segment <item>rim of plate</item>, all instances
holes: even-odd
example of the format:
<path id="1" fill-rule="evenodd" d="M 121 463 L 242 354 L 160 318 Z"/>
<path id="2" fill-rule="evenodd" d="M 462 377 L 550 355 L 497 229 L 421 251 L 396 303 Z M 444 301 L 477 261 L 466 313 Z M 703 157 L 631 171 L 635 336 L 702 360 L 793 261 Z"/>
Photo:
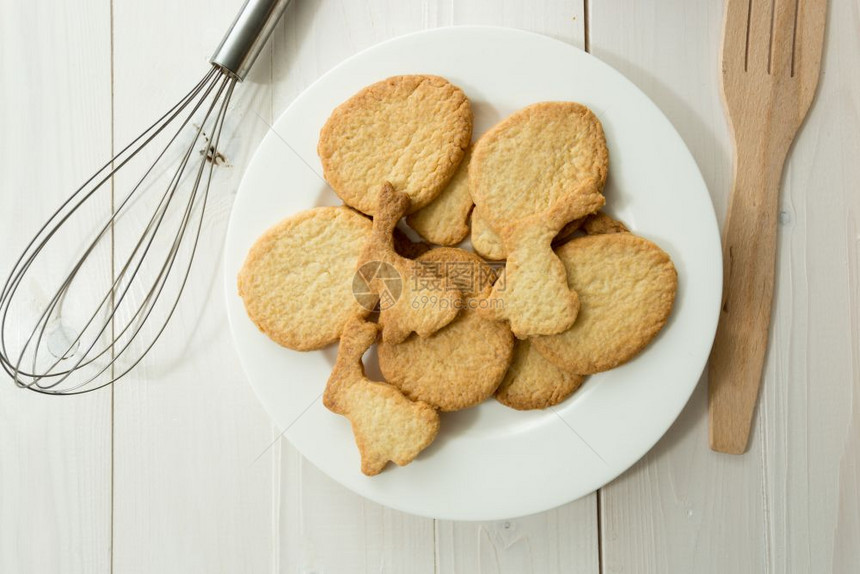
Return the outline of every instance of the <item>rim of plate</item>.
<path id="1" fill-rule="evenodd" d="M 718 226 L 710 196 L 694 158 L 671 122 L 644 92 L 614 68 L 574 46 L 537 33 L 496 26 L 451 26 L 409 33 L 363 49 L 325 73 L 295 98 L 270 127 L 245 170 L 228 223 L 224 259 L 225 289 L 229 326 L 245 374 L 276 426 L 312 464 L 349 489 L 380 504 L 417 515 L 453 520 L 495 520 L 537 513 L 586 496 L 623 473 L 649 451 L 675 421 L 695 389 L 706 364 L 716 330 L 722 287 L 722 256 Z M 259 333 L 247 317 L 235 287 L 235 277 L 251 242 L 272 224 L 302 209 L 339 202 L 319 179 L 316 145 L 320 109 L 330 110 L 361 87 L 407 67 L 403 59 L 426 53 L 429 59 L 408 73 L 436 73 L 421 67 L 469 66 L 469 47 L 494 61 L 486 67 L 496 67 L 504 56 L 515 69 L 526 48 L 542 56 L 556 56 L 578 74 L 583 67 L 599 86 L 570 83 L 572 78 L 553 76 L 552 86 L 523 86 L 526 93 L 511 97 L 499 106 L 468 81 L 453 77 L 474 103 L 476 135 L 512 111 L 509 100 L 575 99 L 539 97 L 554 90 L 571 93 L 607 90 L 607 107 L 585 101 L 603 122 L 610 148 L 610 180 L 607 186 L 607 210 L 621 217 L 634 231 L 654 240 L 673 256 L 679 274 L 679 292 L 671 318 L 658 338 L 629 364 L 591 377 L 575 395 L 558 406 L 543 411 L 515 412 L 491 400 L 470 410 L 443 414 L 443 435 L 415 461 L 403 469 L 392 464 L 378 477 L 363 477 L 348 422 L 322 408 L 320 399 L 337 347 L 301 354 L 277 346 Z M 685 201 L 674 200 L 658 209 L 642 199 L 643 192 L 630 193 L 629 164 L 644 174 L 651 193 L 664 200 L 670 184 L 684 184 Z M 306 207 L 290 212 L 275 210 L 276 204 L 293 202 L 271 190 L 276 171 L 295 179 L 299 195 L 308 190 Z M 628 124 L 632 118 L 643 121 L 654 133 L 654 145 L 634 146 L 645 134 L 615 131 L 616 126 Z M 669 171 L 645 166 L 640 153 L 662 166 L 658 146 L 675 162 Z M 454 45 L 468 54 L 454 63 L 431 60 Z M 636 112 L 614 106 L 613 98 L 636 105 Z M 543 61 L 535 65 L 546 71 L 560 66 Z M 517 68 L 514 72 L 526 75 L 539 72 Z M 367 81 L 372 70 L 381 70 L 375 79 Z M 253 206 L 266 198 L 271 204 Z M 283 124 L 292 124 L 286 136 Z"/>

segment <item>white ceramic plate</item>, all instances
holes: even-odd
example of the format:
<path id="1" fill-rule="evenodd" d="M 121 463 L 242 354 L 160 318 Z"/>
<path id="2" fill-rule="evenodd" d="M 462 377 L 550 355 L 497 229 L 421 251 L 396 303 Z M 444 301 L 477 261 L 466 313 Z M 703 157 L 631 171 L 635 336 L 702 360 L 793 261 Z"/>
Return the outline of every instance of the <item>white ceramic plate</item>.
<path id="1" fill-rule="evenodd" d="M 719 234 L 710 198 L 694 159 L 668 120 L 638 88 L 609 66 L 577 48 L 543 36 L 510 29 L 483 27 L 452 27 L 399 37 L 359 53 L 333 69 L 302 93 L 279 118 L 258 149 L 243 178 L 230 222 L 225 253 L 229 319 L 236 345 L 249 380 L 279 429 L 311 463 L 350 489 L 381 504 L 412 513 L 446 519 L 486 520 L 525 515 L 549 509 L 590 493 L 623 472 L 648 451 L 675 420 L 696 385 L 705 364 L 715 332 L 721 291 L 721 258 Z M 623 220 L 635 233 L 654 240 L 671 255 L 679 274 L 679 291 L 670 321 L 656 340 L 638 358 L 619 368 L 591 377 L 573 397 L 551 410 L 516 412 L 491 400 L 473 409 L 443 415 L 439 437 L 414 463 L 402 468 L 392 465 L 375 478 L 362 475 L 348 421 L 324 409 L 320 397 L 336 355 L 336 346 L 318 352 L 296 353 L 268 341 L 246 316 L 234 280 L 250 245 L 265 229 L 287 216 L 315 206 L 341 203 L 324 181 L 316 149 L 319 131 L 333 108 L 365 86 L 394 74 L 440 74 L 462 88 L 471 100 L 475 118 L 474 138 L 518 108 L 540 101 L 569 100 L 587 104 L 602 120 L 610 151 L 610 174 L 606 192 L 607 210 Z"/>

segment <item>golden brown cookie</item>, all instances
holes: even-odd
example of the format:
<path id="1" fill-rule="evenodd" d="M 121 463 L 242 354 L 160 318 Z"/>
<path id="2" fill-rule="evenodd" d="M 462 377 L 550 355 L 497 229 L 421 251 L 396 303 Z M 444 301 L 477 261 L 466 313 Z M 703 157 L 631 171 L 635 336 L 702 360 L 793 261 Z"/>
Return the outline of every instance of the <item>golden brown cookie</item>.
<path id="1" fill-rule="evenodd" d="M 499 304 L 479 309 L 479 313 L 491 319 L 508 321 L 511 329 L 518 338 L 559 333 L 569 328 L 575 321 L 580 305 L 577 293 L 568 286 L 564 265 L 552 250 L 552 242 L 560 230 L 566 217 L 555 217 L 550 215 L 546 218 L 534 216 L 506 228 L 506 245 L 510 246 L 505 266 L 505 280 L 495 284 L 489 298 Z M 569 213 L 577 213 L 575 219 L 597 210 L 603 205 L 603 198 L 590 181 L 582 185 L 590 190 L 574 195 L 568 204 Z"/>
<path id="2" fill-rule="evenodd" d="M 511 222 L 535 215 L 545 215 L 564 210 L 570 198 L 586 189 L 582 184 L 591 180 L 598 191 L 602 191 L 608 172 L 608 151 L 602 127 L 596 116 L 585 106 L 571 102 L 542 102 L 519 110 L 495 126 L 478 140 L 474 147 L 470 169 L 470 190 L 475 204 L 481 207 L 481 213 L 494 230 L 501 234 L 503 227 Z M 565 224 L 578 216 L 568 218 Z"/>
<path id="3" fill-rule="evenodd" d="M 580 296 L 580 312 L 574 326 L 559 335 L 532 338 L 532 344 L 542 355 L 564 370 L 577 373 L 590 374 L 607 370 L 626 362 L 642 350 L 664 326 L 672 308 L 677 288 L 677 274 L 669 255 L 652 242 L 629 233 L 616 233 L 578 238 L 559 248 L 557 252 L 566 269 L 569 284 Z"/>
<path id="4" fill-rule="evenodd" d="M 397 254 L 394 248 L 393 234 L 396 224 L 408 209 L 410 199 L 404 194 L 396 191 L 389 183 L 385 183 L 377 196 L 379 202 L 373 222 L 371 236 L 359 257 L 354 286 L 354 293 L 361 293 L 365 315 L 371 311 L 377 302 L 380 310 L 379 322 L 382 327 L 382 337 L 385 342 L 401 343 L 412 331 L 424 338 L 453 321 L 462 306 L 462 296 L 459 290 L 446 290 L 430 301 L 416 272 L 420 269 L 416 263 Z"/>
<path id="5" fill-rule="evenodd" d="M 318 151 L 323 167 L 324 177 L 346 204 L 370 215 L 375 214 L 380 183 L 387 181 L 411 199 L 410 213 L 428 204 L 442 191 L 456 171 L 471 140 L 472 116 L 469 102 L 462 90 L 441 77 L 424 75 L 394 76 L 365 88 L 335 109 L 321 130 Z"/>
<path id="6" fill-rule="evenodd" d="M 375 475 L 381 472 L 389 460 L 401 466 L 408 464 L 435 439 L 439 428 L 439 415 L 432 407 L 424 403 L 408 400 L 397 388 L 385 383 L 371 381 L 366 378 L 361 360 L 363 355 L 377 338 L 377 325 L 354 316 L 346 325 L 340 343 L 337 360 L 327 384 L 323 398 L 324 405 L 331 411 L 344 416 L 350 420 L 358 449 L 361 454 L 361 471 L 367 475 Z"/>
<path id="7" fill-rule="evenodd" d="M 432 243 L 445 246 L 452 246 L 461 243 L 469 234 L 469 216 L 473 206 L 468 184 L 468 166 L 470 159 L 470 150 L 466 154 L 457 171 L 444 190 L 429 204 L 407 217 L 407 223 L 422 237 Z"/>
<path id="8" fill-rule="evenodd" d="M 277 343 L 295 350 L 319 349 L 337 340 L 348 318 L 360 311 L 352 293 L 352 280 L 358 258 L 371 234 L 371 220 L 346 207 L 319 207 L 294 215 L 266 231 L 252 247 L 238 276 L 238 288 L 248 315 L 258 328 Z"/>
<path id="9" fill-rule="evenodd" d="M 550 362 L 534 349 L 529 340 L 518 340 L 515 345 L 512 362 L 495 396 L 498 401 L 505 405 L 518 410 L 543 409 L 557 404 L 563 401 L 581 386 L 586 377 L 565 371 Z"/>
<path id="10" fill-rule="evenodd" d="M 505 301 L 491 316 L 509 321 L 514 332 L 518 337 L 559 333 L 572 325 L 578 309 L 576 294 L 567 288 L 563 267 L 551 249 L 551 243 L 566 224 L 596 211 L 604 204 L 602 193 L 608 168 L 608 153 L 601 123 L 587 107 L 571 102 L 546 102 L 527 107 L 513 114 L 488 132 L 476 143 L 470 167 L 470 191 L 480 215 L 503 240 L 507 257 L 505 292 L 495 288 L 493 296 Z"/>
<path id="11" fill-rule="evenodd" d="M 510 363 L 514 336 L 504 323 L 485 319 L 477 314 L 471 306 L 491 303 L 482 297 L 495 279 L 494 270 L 476 255 L 456 248 L 436 248 L 418 258 L 419 263 L 435 267 L 434 271 L 445 276 L 448 284 L 440 283 L 439 288 L 460 288 L 465 297 L 466 307 L 453 322 L 426 338 L 412 336 L 398 344 L 381 342 L 378 347 L 379 365 L 387 381 L 396 386 L 409 398 L 423 401 L 445 411 L 459 410 L 478 404 L 491 396 L 501 381 Z"/>

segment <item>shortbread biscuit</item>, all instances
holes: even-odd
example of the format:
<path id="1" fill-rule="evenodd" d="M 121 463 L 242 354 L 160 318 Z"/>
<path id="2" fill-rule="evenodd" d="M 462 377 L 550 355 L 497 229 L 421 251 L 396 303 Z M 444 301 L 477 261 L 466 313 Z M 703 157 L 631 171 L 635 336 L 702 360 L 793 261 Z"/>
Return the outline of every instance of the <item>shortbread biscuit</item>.
<path id="1" fill-rule="evenodd" d="M 503 240 L 507 257 L 505 292 L 494 290 L 493 295 L 505 302 L 489 316 L 508 320 L 517 337 L 554 334 L 569 328 L 575 320 L 578 307 L 576 294 L 567 289 L 563 267 L 551 249 L 552 241 L 567 223 L 597 211 L 604 203 L 602 192 L 608 168 L 608 154 L 602 127 L 594 114 L 584 106 L 569 102 L 547 102 L 533 105 L 513 114 L 480 138 L 475 146 L 470 167 L 470 190 L 476 206 L 489 225 Z"/>
<path id="2" fill-rule="evenodd" d="M 324 177 L 345 203 L 367 214 L 375 214 L 380 183 L 387 181 L 411 199 L 410 212 L 414 212 L 428 204 L 442 191 L 456 171 L 471 140 L 472 114 L 469 102 L 462 90 L 441 77 L 424 75 L 394 76 L 365 88 L 335 109 L 321 130 L 318 151 L 323 167 Z"/>
<path id="3" fill-rule="evenodd" d="M 352 294 L 352 280 L 358 258 L 371 234 L 371 220 L 346 207 L 319 207 L 294 215 L 266 231 L 252 247 L 238 276 L 238 288 L 248 315 L 260 330 L 280 345 L 300 351 L 319 349 L 337 340 L 347 319 L 360 311 Z"/>
<path id="4" fill-rule="evenodd" d="M 378 195 L 379 202 L 373 222 L 371 236 L 359 257 L 354 291 L 371 294 L 379 304 L 379 322 L 382 327 L 382 337 L 385 342 L 400 343 L 413 331 L 423 338 L 437 331 L 452 321 L 457 315 L 462 305 L 462 296 L 459 290 L 448 290 L 441 293 L 431 302 L 421 298 L 428 295 L 415 272 L 419 269 L 416 263 L 397 254 L 394 249 L 393 234 L 396 224 L 408 209 L 410 199 L 405 194 L 395 191 L 391 184 L 385 183 Z M 363 306 L 366 315 L 374 306 L 365 302 Z"/>
<path id="5" fill-rule="evenodd" d="M 577 390 L 582 384 L 586 377 L 563 370 L 547 360 L 532 346 L 530 340 L 518 340 L 515 345 L 512 362 L 504 378 L 495 395 L 497 400 L 505 405 L 518 410 L 543 409 L 560 403 Z"/>
<path id="6" fill-rule="evenodd" d="M 652 242 L 628 232 L 581 237 L 572 241 L 556 250 L 566 269 L 569 287 L 580 295 L 580 313 L 571 329 L 557 335 L 532 338 L 532 344 L 542 355 L 564 370 L 586 375 L 607 370 L 627 362 L 644 348 L 665 325 L 673 305 L 677 288 L 677 273 L 669 256 Z"/>
<path id="7" fill-rule="evenodd" d="M 432 407 L 424 403 L 408 400 L 397 388 L 385 383 L 370 381 L 365 375 L 361 357 L 377 338 L 377 325 L 354 317 L 345 327 L 339 348 L 337 360 L 327 384 L 323 398 L 324 405 L 331 411 L 346 417 L 351 423 L 357 446 L 361 455 L 361 471 L 367 475 L 378 475 L 390 460 L 401 466 L 408 464 L 435 439 L 439 428 L 439 415 Z"/>
<path id="8" fill-rule="evenodd" d="M 465 297 L 466 307 L 453 322 L 426 338 L 412 336 L 397 345 L 381 341 L 378 347 L 379 366 L 386 380 L 397 387 L 409 398 L 423 401 L 445 411 L 464 409 L 480 403 L 492 395 L 501 382 L 510 363 L 513 345 L 513 334 L 504 323 L 488 320 L 478 315 L 472 307 L 492 303 L 483 298 L 495 279 L 494 271 L 477 255 L 455 248 L 436 248 L 418 258 L 419 263 L 435 266 L 447 278 L 448 284 L 440 284 L 438 288 L 460 288 Z M 435 288 L 429 295 L 435 295 Z"/>
<path id="9" fill-rule="evenodd" d="M 502 227 L 512 222 L 534 215 L 546 215 L 564 210 L 571 196 L 583 191 L 583 183 L 593 179 L 593 186 L 602 191 L 608 172 L 608 151 L 602 127 L 596 116 L 585 106 L 571 102 L 542 102 L 519 110 L 495 126 L 475 143 L 470 168 L 470 191 L 474 201 L 492 228 L 501 235 Z M 577 215 L 563 223 L 576 219 Z"/>
<path id="10" fill-rule="evenodd" d="M 574 324 L 580 305 L 577 293 L 568 286 L 564 266 L 552 249 L 552 242 L 560 230 L 566 217 L 558 217 L 551 215 L 546 218 L 534 216 L 509 227 L 505 230 L 506 245 L 510 246 L 505 266 L 505 281 L 496 283 L 489 297 L 499 304 L 479 309 L 479 313 L 489 318 L 508 321 L 514 334 L 519 338 L 560 333 Z M 573 196 L 566 207 L 567 213 L 573 213 L 575 219 L 598 210 L 604 203 L 603 196 L 593 187 L 593 182 L 588 181 L 581 185 L 588 190 Z"/>

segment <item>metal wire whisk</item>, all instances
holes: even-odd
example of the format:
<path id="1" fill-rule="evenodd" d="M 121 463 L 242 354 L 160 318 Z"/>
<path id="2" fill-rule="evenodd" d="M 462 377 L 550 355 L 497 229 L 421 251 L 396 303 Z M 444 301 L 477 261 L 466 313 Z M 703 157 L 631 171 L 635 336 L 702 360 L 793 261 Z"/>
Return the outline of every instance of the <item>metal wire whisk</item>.
<path id="1" fill-rule="evenodd" d="M 0 294 L 0 364 L 19 387 L 46 394 L 69 395 L 93 391 L 115 382 L 137 366 L 162 334 L 175 311 L 187 281 L 201 233 L 219 142 L 234 88 L 246 76 L 290 0 L 247 0 L 211 60 L 212 68 L 182 99 L 93 175 L 54 212 L 18 258 Z M 52 267 L 63 258 L 71 265 L 36 303 L 32 292 L 45 293 L 44 279 L 57 273 Z M 105 276 L 106 259 L 112 272 L 106 287 L 96 288 L 97 276 Z M 138 240 L 128 242 L 125 227 L 141 230 Z M 107 207 L 107 213 L 93 226 L 93 213 Z M 116 192 L 128 179 L 129 191 L 122 196 Z"/>

